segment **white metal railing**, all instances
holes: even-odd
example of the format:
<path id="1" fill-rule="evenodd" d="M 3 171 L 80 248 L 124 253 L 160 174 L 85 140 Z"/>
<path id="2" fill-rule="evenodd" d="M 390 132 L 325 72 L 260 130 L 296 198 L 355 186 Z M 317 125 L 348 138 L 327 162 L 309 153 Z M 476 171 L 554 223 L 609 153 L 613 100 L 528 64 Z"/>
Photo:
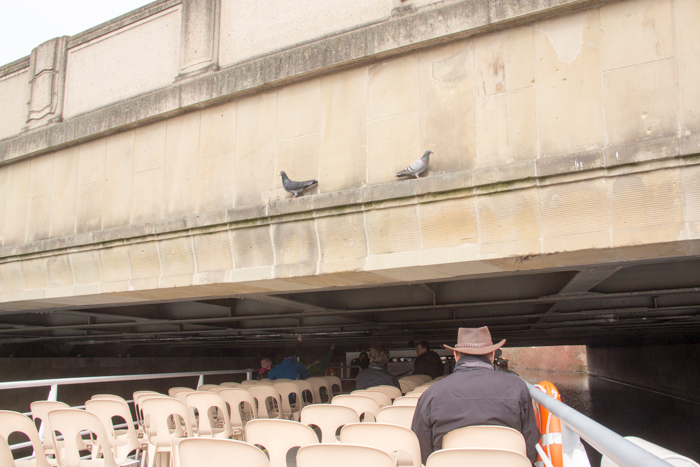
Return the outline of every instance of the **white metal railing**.
<path id="1" fill-rule="evenodd" d="M 565 430 L 570 430 L 577 434 L 602 454 L 608 457 L 622 467 L 673 467 L 668 463 L 657 457 L 609 429 L 572 408 L 539 390 L 534 386 L 526 382 L 532 398 L 547 409 L 562 422 L 562 437 L 566 437 Z"/>
<path id="2" fill-rule="evenodd" d="M 21 389 L 35 387 L 50 387 L 49 393 L 46 400 L 53 401 L 57 401 L 58 386 L 96 383 L 132 381 L 159 379 L 177 378 L 195 376 L 199 377 L 197 387 L 202 385 L 204 376 L 227 374 L 240 374 L 245 373 L 248 380 L 252 379 L 253 369 L 246 369 L 242 370 L 218 370 L 198 372 L 186 372 L 109 376 L 66 378 L 22 381 L 8 382 L 0 382 L 0 390 L 7 389 Z M 10 446 L 11 450 L 15 450 L 31 446 L 31 442 L 25 442 L 16 444 Z M 43 422 L 39 432 L 43 443 Z"/>

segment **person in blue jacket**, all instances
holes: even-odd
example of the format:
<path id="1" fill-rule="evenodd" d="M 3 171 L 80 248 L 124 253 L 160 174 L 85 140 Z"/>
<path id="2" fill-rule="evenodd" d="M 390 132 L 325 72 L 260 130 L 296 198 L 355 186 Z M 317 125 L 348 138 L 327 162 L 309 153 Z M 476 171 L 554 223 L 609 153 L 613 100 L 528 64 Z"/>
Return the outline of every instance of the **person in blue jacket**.
<path id="1" fill-rule="evenodd" d="M 288 357 L 282 359 L 269 373 L 268 378 L 271 380 L 280 379 L 303 380 L 311 376 L 309 372 L 295 357 Z"/>

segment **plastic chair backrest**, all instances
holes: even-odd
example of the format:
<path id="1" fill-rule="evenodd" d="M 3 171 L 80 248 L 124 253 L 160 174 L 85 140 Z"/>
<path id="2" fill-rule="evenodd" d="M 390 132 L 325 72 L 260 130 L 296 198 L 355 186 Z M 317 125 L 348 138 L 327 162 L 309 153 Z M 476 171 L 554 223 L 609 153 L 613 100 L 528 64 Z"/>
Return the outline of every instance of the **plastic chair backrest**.
<path id="1" fill-rule="evenodd" d="M 400 380 L 399 382 L 401 389 L 401 393 L 404 394 L 411 391 L 415 386 L 411 380 L 411 382 L 405 381 Z"/>
<path id="2" fill-rule="evenodd" d="M 353 467 L 360 466 L 383 467 L 395 467 L 395 463 L 391 456 L 381 450 L 367 446 L 362 446 L 347 444 L 320 444 L 302 447 L 297 454 L 297 467 Z"/>
<path id="3" fill-rule="evenodd" d="M 173 387 L 168 390 L 168 396 L 173 397 L 175 397 L 176 392 L 185 391 L 194 391 L 194 389 L 193 388 L 185 387 Z"/>
<path id="4" fill-rule="evenodd" d="M 505 449 L 514 451 L 527 456 L 526 442 L 522 434 L 518 431 L 509 427 L 490 425 L 481 425 L 479 426 L 469 426 L 453 430 L 444 435 L 442 445 L 444 449 L 453 448 L 482 448 Z"/>
<path id="5" fill-rule="evenodd" d="M 380 408 L 387 406 L 392 405 L 391 398 L 386 394 L 382 392 L 371 390 L 373 389 L 366 389 L 362 390 L 353 391 L 350 395 L 362 395 L 370 397 L 376 401 Z"/>
<path id="6" fill-rule="evenodd" d="M 379 411 L 379 406 L 375 400 L 370 397 L 359 395 L 338 395 L 333 398 L 331 402 L 332 405 L 341 405 L 352 408 L 357 412 L 360 417 L 365 413 L 364 421 L 370 422 L 376 420 L 376 415 Z"/>
<path id="7" fill-rule="evenodd" d="M 415 406 L 397 406 L 393 405 L 381 408 L 376 418 L 378 423 L 388 423 L 402 426 L 409 429 L 411 428 L 413 418 L 415 411 Z"/>
<path id="8" fill-rule="evenodd" d="M 246 418 L 244 414 L 248 413 L 253 418 L 258 418 L 258 414 L 256 404 L 256 400 L 250 392 L 241 388 L 225 388 L 218 392 L 219 396 L 230 406 L 230 419 L 232 427 L 244 427 Z M 244 403 L 244 407 L 240 406 Z"/>
<path id="9" fill-rule="evenodd" d="M 280 394 L 282 411 L 285 418 L 291 418 L 295 420 L 299 420 L 299 414 L 304 405 L 300 388 L 293 382 L 283 382 L 272 385 Z M 292 393 L 294 396 L 294 403 L 290 400 Z"/>
<path id="10" fill-rule="evenodd" d="M 242 387 L 243 386 L 254 385 L 258 384 L 259 381 L 257 380 L 245 380 L 241 382 Z"/>
<path id="11" fill-rule="evenodd" d="M 92 399 L 85 402 L 85 410 L 97 416 L 100 420 L 105 428 L 110 443 L 114 448 L 114 454 L 115 458 L 121 460 L 126 459 L 129 453 L 140 448 L 140 443 L 134 425 L 129 406 L 124 400 L 120 401 L 108 399 Z M 127 425 L 126 431 L 123 435 L 119 436 L 113 425 L 112 416 L 122 417 Z"/>
<path id="12" fill-rule="evenodd" d="M 16 412 L 0 410 L 0 444 L 7 443 L 9 435 L 14 432 L 19 432 L 24 434 L 30 441 L 35 453 L 36 459 L 35 467 L 47 467 L 49 466 L 42 443 L 34 423 L 30 418 L 20 413 Z M 0 465 L 6 465 L 2 458 L 6 455 L 0 455 Z M 12 460 L 12 454 L 8 444 L 9 459 Z M 12 466 L 16 465 L 13 460 L 11 463 L 6 464 Z"/>
<path id="13" fill-rule="evenodd" d="M 95 415 L 87 411 L 76 409 L 56 409 L 49 412 L 48 416 L 51 422 L 52 431 L 51 435 L 56 443 L 56 431 L 63 436 L 62 447 L 56 454 L 59 467 L 78 467 L 82 466 L 81 455 L 81 432 L 87 430 L 96 436 L 93 442 L 93 453 L 100 452 L 103 457 L 102 466 L 107 467 L 117 467 L 109 437 L 100 419 Z M 100 449 L 95 449 L 95 445 L 99 445 Z M 98 460 L 92 457 L 93 461 Z"/>
<path id="14" fill-rule="evenodd" d="M 208 391 L 214 388 L 219 386 L 216 384 L 203 384 L 197 388 L 197 391 Z"/>
<path id="15" fill-rule="evenodd" d="M 170 446 L 172 437 L 192 437 L 190 426 L 188 422 L 188 413 L 187 408 L 184 403 L 176 399 L 168 397 L 150 397 L 142 400 L 142 408 L 144 416 L 147 419 L 148 429 L 144 432 L 150 444 L 161 446 Z M 171 434 L 169 420 L 172 415 L 174 419 L 174 430 Z M 174 416 L 178 416 L 181 420 L 179 420 Z"/>
<path id="16" fill-rule="evenodd" d="M 176 392 L 175 392 L 174 396 L 170 396 L 182 402 L 186 405 L 186 398 L 188 394 L 195 393 L 199 391 L 191 390 L 181 390 Z"/>
<path id="17" fill-rule="evenodd" d="M 252 444 L 263 446 L 268 451 L 270 458 L 270 463 L 272 467 L 287 467 L 286 457 L 289 450 L 295 447 L 305 446 L 318 443 L 318 438 L 315 432 L 309 427 L 301 423 L 289 420 L 271 419 L 257 419 L 249 422 L 246 427 L 246 441 Z"/>
<path id="18" fill-rule="evenodd" d="M 4 466 L 13 467 L 15 466 L 14 458 L 13 457 L 12 452 L 7 442 L 3 436 L 0 436 L 0 466 Z"/>
<path id="19" fill-rule="evenodd" d="M 359 414 L 352 408 L 340 405 L 324 404 L 316 404 L 304 407 L 301 412 L 300 421 L 307 426 L 314 425 L 318 427 L 321 431 L 322 436 L 321 443 L 339 443 L 336 434 L 338 428 L 351 423 L 359 423 Z"/>
<path id="20" fill-rule="evenodd" d="M 241 383 L 231 382 L 223 382 L 218 386 L 223 387 L 233 388 L 241 386 Z"/>
<path id="21" fill-rule="evenodd" d="M 341 443 L 364 445 L 373 447 L 380 449 L 393 456 L 394 453 L 405 452 L 410 456 L 413 466 L 418 467 L 422 467 L 420 446 L 416 435 L 409 429 L 398 425 L 377 423 L 357 423 L 347 425 L 341 430 L 340 439 Z"/>
<path id="22" fill-rule="evenodd" d="M 128 402 L 122 397 L 117 395 L 107 394 L 96 394 L 91 397 L 91 400 L 110 400 L 115 401 L 122 402 L 128 405 Z"/>
<path id="23" fill-rule="evenodd" d="M 263 384 L 261 385 L 248 386 L 246 389 L 253 395 L 257 402 L 257 410 L 259 418 L 281 418 L 283 417 L 281 397 L 277 389 L 276 389 L 271 385 Z"/>
<path id="24" fill-rule="evenodd" d="M 295 380 L 291 382 L 296 385 L 300 390 L 302 394 L 303 405 L 309 405 L 314 403 L 318 403 L 321 399 L 316 399 L 313 386 L 308 380 Z"/>
<path id="25" fill-rule="evenodd" d="M 443 449 L 432 453 L 429 457 L 426 463 L 426 467 L 454 467 L 468 465 L 474 465 L 494 467 L 531 467 L 532 465 L 528 458 L 517 452 L 505 450 L 491 449 L 454 448 L 452 449 Z"/>
<path id="26" fill-rule="evenodd" d="M 163 394 L 152 391 L 137 391 L 133 393 L 134 407 L 137 419 L 140 429 L 144 429 L 144 425 L 142 405 L 143 401 L 148 398 L 159 397 L 170 397 Z"/>
<path id="27" fill-rule="evenodd" d="M 420 374 L 418 375 L 411 375 L 407 377 L 418 381 L 420 385 L 421 384 L 426 383 L 432 380 L 433 378 L 427 375 Z"/>
<path id="28" fill-rule="evenodd" d="M 382 392 L 388 395 L 392 400 L 402 396 L 402 391 L 398 388 L 394 386 L 386 385 L 382 385 L 378 386 L 367 388 L 367 390 Z"/>
<path id="29" fill-rule="evenodd" d="M 335 376 L 324 376 L 331 390 L 331 398 L 342 393 L 342 382 L 339 377 Z"/>
<path id="30" fill-rule="evenodd" d="M 228 467 L 270 467 L 270 463 L 266 456 L 260 449 L 253 445 L 245 442 L 233 440 L 205 438 L 188 438 L 179 442 L 175 451 L 176 467 L 200 467 L 205 466 Z"/>
<path id="31" fill-rule="evenodd" d="M 43 425 L 43 430 L 45 434 L 43 446 L 46 454 L 55 454 L 55 447 L 53 443 L 53 438 L 50 434 L 52 430 L 50 422 L 48 419 L 48 411 L 61 408 L 69 408 L 71 407 L 62 402 L 54 401 L 35 401 L 30 404 L 33 419 L 35 420 L 40 419 Z"/>
<path id="32" fill-rule="evenodd" d="M 314 403 L 329 403 L 331 398 L 332 398 L 329 384 L 325 377 L 312 377 L 305 380 L 307 382 L 313 387 Z M 325 389 L 324 393 L 321 392 L 321 388 Z"/>
<path id="33" fill-rule="evenodd" d="M 409 390 L 411 390 L 416 387 L 417 387 L 421 384 L 419 381 L 412 379 L 409 377 L 405 377 L 400 379 L 399 380 L 400 385 L 402 383 L 409 386 Z"/>
<path id="34" fill-rule="evenodd" d="M 203 391 L 188 393 L 186 397 L 186 403 L 191 422 L 194 428 L 194 436 L 202 437 L 230 438 L 232 434 L 232 428 L 228 410 L 225 401 L 220 395 Z M 217 415 L 224 424 L 223 429 L 216 429 L 216 419 Z M 217 409 L 219 414 L 215 414 L 213 409 Z M 198 412 L 198 417 L 195 416 L 194 410 Z"/>
<path id="35" fill-rule="evenodd" d="M 394 400 L 393 405 L 394 406 L 411 406 L 415 407 L 416 406 L 419 399 L 419 397 L 408 396 L 404 396 Z"/>

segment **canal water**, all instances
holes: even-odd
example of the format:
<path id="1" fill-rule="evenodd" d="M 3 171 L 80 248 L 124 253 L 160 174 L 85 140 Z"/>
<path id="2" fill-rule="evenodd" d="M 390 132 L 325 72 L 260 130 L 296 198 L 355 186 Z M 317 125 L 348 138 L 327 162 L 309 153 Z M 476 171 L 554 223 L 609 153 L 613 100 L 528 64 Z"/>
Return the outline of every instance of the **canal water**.
<path id="1" fill-rule="evenodd" d="M 547 380 L 555 384 L 561 394 L 562 402 L 619 434 L 626 436 L 636 436 L 666 448 L 700 462 L 700 404 L 671 397 L 590 376 L 583 373 L 561 373 L 514 369 L 523 379 L 532 384 Z M 599 467 L 601 455 L 584 441 L 592 467 Z"/>

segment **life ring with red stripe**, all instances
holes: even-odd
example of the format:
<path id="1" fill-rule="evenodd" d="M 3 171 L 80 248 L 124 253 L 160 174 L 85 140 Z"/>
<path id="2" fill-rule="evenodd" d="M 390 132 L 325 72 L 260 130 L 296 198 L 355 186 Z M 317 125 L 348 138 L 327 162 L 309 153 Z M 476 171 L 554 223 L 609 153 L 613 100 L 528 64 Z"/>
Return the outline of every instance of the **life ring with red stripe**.
<path id="1" fill-rule="evenodd" d="M 563 467 L 563 452 L 561 426 L 560 420 L 552 414 L 548 409 L 534 401 L 533 401 L 537 410 L 538 426 L 541 434 L 541 438 L 539 443 L 554 467 Z M 534 386 L 551 397 L 561 401 L 560 393 L 554 384 L 548 381 L 542 381 Z M 543 467 L 546 465 L 539 454 L 538 459 L 535 465 L 538 467 Z"/>

